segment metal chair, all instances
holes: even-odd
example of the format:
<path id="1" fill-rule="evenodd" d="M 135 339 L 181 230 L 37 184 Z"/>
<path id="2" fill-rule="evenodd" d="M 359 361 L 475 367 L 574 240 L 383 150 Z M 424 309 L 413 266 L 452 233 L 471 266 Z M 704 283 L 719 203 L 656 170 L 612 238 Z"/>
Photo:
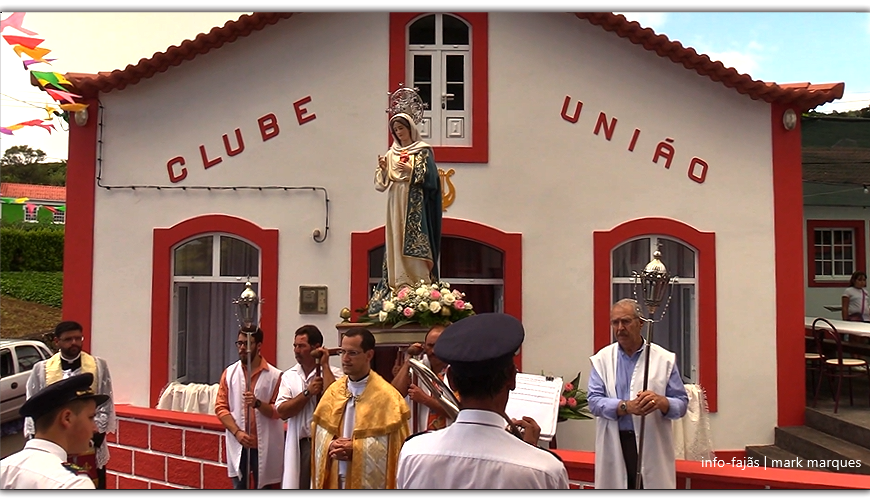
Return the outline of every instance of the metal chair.
<path id="1" fill-rule="evenodd" d="M 850 405 L 854 405 L 851 379 L 865 375 L 870 383 L 870 368 L 867 361 L 860 359 L 843 357 L 843 346 L 841 336 L 835 327 L 827 320 L 823 318 L 816 318 L 812 324 L 813 336 L 816 340 L 818 353 L 823 361 L 821 365 L 822 368 L 814 399 L 814 407 L 816 402 L 821 385 L 821 375 L 825 376 L 831 385 L 831 378 L 837 378 L 837 387 L 834 393 L 834 413 L 838 412 L 839 399 L 843 378 L 849 378 L 849 387 Z M 826 356 L 824 352 L 825 340 L 829 338 L 833 341 L 834 356 Z M 827 324 L 827 326 L 817 327 L 820 322 Z M 870 402 L 870 394 L 868 394 L 868 402 Z M 861 370 L 856 373 L 856 369 Z"/>

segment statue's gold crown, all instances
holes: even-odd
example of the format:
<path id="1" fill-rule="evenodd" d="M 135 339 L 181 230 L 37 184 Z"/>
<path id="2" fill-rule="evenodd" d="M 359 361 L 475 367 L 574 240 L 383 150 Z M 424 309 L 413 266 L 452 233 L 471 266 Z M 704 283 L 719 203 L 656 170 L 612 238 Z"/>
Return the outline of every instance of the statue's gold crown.
<path id="1" fill-rule="evenodd" d="M 413 119 L 414 123 L 419 125 L 422 121 L 426 103 L 423 102 L 418 93 L 419 88 L 405 88 L 403 83 L 399 83 L 399 89 L 389 95 L 389 106 L 386 111 L 391 119 L 397 114 L 404 113 L 408 115 Z"/>

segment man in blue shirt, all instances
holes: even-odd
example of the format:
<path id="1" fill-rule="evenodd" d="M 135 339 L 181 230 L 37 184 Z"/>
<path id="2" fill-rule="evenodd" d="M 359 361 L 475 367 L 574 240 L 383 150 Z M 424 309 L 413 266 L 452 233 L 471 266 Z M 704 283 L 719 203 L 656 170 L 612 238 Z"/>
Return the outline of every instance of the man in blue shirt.
<path id="1" fill-rule="evenodd" d="M 589 379 L 587 397 L 590 410 L 596 418 L 595 489 L 635 489 L 638 452 L 638 435 L 641 417 L 645 415 L 644 456 L 642 462 L 642 486 L 651 489 L 676 488 L 675 458 L 672 434 L 672 420 L 681 418 L 686 413 L 688 398 L 675 361 L 676 355 L 653 343 L 650 347 L 648 390 L 642 391 L 647 348 L 641 335 L 643 325 L 636 302 L 631 299 L 623 299 L 614 304 L 611 310 L 611 328 L 616 342 L 602 349 L 591 358 L 592 368 Z"/>

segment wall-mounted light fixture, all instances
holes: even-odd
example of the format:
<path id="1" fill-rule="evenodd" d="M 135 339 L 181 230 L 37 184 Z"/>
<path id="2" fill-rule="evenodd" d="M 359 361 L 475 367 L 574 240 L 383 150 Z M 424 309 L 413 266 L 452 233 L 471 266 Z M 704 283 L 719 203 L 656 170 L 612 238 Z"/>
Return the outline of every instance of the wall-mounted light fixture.
<path id="1" fill-rule="evenodd" d="M 869 186 L 866 184 L 863 185 L 863 190 L 864 194 L 870 194 L 870 186 Z"/>
<path id="2" fill-rule="evenodd" d="M 786 130 L 792 130 L 796 127 L 797 121 L 797 115 L 793 109 L 787 109 L 784 113 L 782 118 L 784 126 Z"/>
<path id="3" fill-rule="evenodd" d="M 79 111 L 74 112 L 74 120 L 77 125 L 82 127 L 86 125 L 89 117 L 88 112 L 86 108 Z"/>

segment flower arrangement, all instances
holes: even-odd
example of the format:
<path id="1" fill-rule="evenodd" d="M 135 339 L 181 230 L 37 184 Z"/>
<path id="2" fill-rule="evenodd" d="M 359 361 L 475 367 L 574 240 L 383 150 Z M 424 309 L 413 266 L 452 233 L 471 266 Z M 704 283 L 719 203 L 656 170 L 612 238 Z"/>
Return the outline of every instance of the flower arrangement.
<path id="1" fill-rule="evenodd" d="M 370 322 L 382 325 L 390 325 L 394 328 L 413 323 L 418 323 L 426 328 L 439 324 L 452 323 L 474 314 L 473 305 L 465 300 L 465 294 L 454 288 L 451 291 L 449 282 L 440 282 L 428 284 L 422 281 L 415 288 L 404 286 L 395 292 L 391 292 L 388 298 L 382 301 L 379 308 L 375 305 L 370 304 L 364 311 L 364 315 L 360 317 L 359 322 Z M 377 309 L 377 313 L 372 312 Z"/>
<path id="2" fill-rule="evenodd" d="M 565 383 L 559 400 L 558 421 L 564 421 L 570 419 L 580 420 L 593 418 L 588 409 L 586 390 L 579 388 L 581 373 L 578 372 L 576 378 L 570 382 Z"/>

